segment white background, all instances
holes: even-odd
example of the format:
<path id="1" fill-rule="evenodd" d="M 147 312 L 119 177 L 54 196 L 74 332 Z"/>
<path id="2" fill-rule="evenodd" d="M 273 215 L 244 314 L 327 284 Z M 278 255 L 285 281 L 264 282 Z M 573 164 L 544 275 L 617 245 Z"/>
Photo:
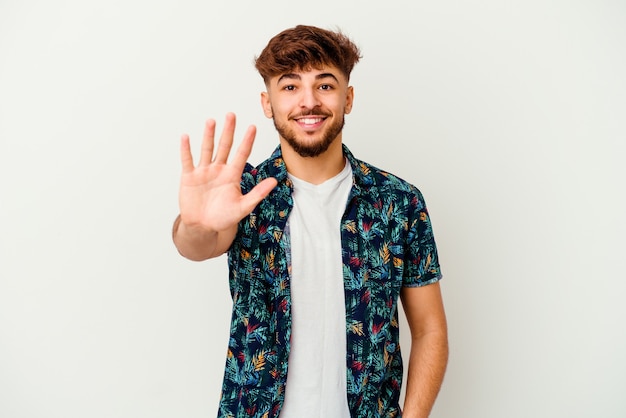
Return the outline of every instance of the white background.
<path id="1" fill-rule="evenodd" d="M 177 213 L 178 146 L 180 134 L 188 131 L 197 150 L 204 120 L 236 111 L 241 127 L 254 123 L 260 128 L 251 162 L 258 163 L 277 145 L 277 135 L 258 104 L 263 85 L 252 62 L 272 35 L 300 23 L 341 29 L 360 45 L 364 57 L 352 75 L 357 99 L 343 137 L 355 155 L 413 182 L 424 192 L 431 212 L 445 277 L 442 283 L 449 322 L 451 353 L 448 372 L 432 418 L 617 418 L 626 416 L 626 294 L 624 161 L 626 156 L 626 4 L 620 0 L 433 1 L 339 2 L 136 0 L 78 1 L 0 0 L 0 418 L 204 417 L 216 414 L 226 348 L 230 310 L 225 258 L 195 264 L 180 257 L 170 241 L 170 226 Z"/>

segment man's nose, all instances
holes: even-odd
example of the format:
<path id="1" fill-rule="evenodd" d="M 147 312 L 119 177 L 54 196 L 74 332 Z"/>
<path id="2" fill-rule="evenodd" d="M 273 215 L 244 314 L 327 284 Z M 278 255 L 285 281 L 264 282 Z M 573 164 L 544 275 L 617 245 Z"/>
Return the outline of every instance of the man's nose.
<path id="1" fill-rule="evenodd" d="M 320 103 L 317 90 L 312 88 L 310 89 L 303 89 L 301 99 L 300 106 L 304 108 L 311 109 L 320 106 Z"/>

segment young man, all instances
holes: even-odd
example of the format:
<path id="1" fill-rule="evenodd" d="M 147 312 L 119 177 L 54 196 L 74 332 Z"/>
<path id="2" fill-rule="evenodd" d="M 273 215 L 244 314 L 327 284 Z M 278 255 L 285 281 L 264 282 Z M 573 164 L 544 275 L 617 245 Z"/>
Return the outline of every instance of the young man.
<path id="1" fill-rule="evenodd" d="M 263 112 L 274 121 L 281 143 L 270 158 L 255 168 L 247 164 L 256 130 L 250 126 L 231 162 L 227 162 L 233 141 L 236 116 L 228 114 L 218 146 L 214 147 L 215 121 L 207 121 L 199 164 L 194 167 L 187 135 L 181 141 L 182 176 L 180 190 L 180 214 L 174 225 L 174 242 L 182 255 L 195 261 L 228 254 L 233 311 L 219 417 L 341 418 L 354 417 L 427 417 L 439 391 L 447 360 L 447 329 L 439 286 L 440 268 L 428 213 L 419 190 L 399 178 L 356 159 L 342 143 L 343 116 L 351 111 L 354 95 L 348 77 L 360 57 L 357 47 L 342 34 L 300 25 L 274 36 L 255 62 L 268 90 L 260 94 Z M 412 335 L 406 397 L 402 412 L 399 403 L 402 372 L 397 311 L 400 296 Z"/>

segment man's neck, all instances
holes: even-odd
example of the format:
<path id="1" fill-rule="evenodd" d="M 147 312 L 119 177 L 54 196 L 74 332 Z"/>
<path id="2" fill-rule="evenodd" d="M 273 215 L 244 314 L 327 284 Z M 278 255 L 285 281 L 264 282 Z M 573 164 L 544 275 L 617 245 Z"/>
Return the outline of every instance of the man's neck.
<path id="1" fill-rule="evenodd" d="M 325 152 L 315 157 L 302 157 L 291 148 L 285 141 L 281 140 L 281 146 L 282 156 L 288 172 L 292 175 L 311 184 L 320 184 L 340 173 L 345 166 L 345 156 L 344 158 L 341 138 L 337 138 Z"/>

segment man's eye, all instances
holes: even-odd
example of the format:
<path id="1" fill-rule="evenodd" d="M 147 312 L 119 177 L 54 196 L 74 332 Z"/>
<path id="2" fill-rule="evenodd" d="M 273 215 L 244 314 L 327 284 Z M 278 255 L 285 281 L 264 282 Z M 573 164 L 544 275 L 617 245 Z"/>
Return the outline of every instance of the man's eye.
<path id="1" fill-rule="evenodd" d="M 295 90 L 295 86 L 293 85 L 286 85 L 283 89 L 288 91 L 292 91 Z"/>
<path id="2" fill-rule="evenodd" d="M 327 84 L 325 84 L 318 87 L 322 90 L 332 90 L 332 86 Z"/>

